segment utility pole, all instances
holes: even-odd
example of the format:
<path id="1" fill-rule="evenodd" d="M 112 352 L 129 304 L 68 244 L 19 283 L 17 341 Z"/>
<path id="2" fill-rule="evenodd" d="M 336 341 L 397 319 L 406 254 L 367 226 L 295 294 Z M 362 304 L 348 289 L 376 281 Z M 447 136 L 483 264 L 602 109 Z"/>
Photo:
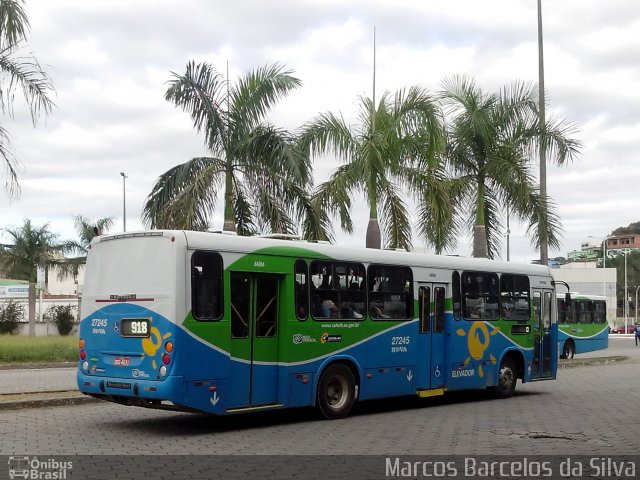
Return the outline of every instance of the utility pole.
<path id="1" fill-rule="evenodd" d="M 537 4 L 538 10 L 538 39 L 539 61 L 539 110 L 540 134 L 539 148 L 540 158 L 540 192 L 545 209 L 548 208 L 547 203 L 546 166 L 546 150 L 544 140 L 546 133 L 545 104 L 544 67 L 543 42 L 541 0 L 538 0 Z M 546 233 L 539 230 L 540 238 L 540 261 L 542 265 L 548 265 L 548 243 Z"/>

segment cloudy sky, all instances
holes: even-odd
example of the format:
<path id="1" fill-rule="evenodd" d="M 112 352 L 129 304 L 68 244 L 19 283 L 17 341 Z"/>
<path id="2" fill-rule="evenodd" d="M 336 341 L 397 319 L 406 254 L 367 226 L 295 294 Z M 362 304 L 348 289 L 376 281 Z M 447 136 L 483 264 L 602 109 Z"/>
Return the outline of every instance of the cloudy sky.
<path id="1" fill-rule="evenodd" d="M 516 79 L 537 82 L 538 68 L 536 0 L 357 0 L 275 0 L 271 1 L 157 0 L 26 0 L 31 27 L 28 48 L 44 66 L 54 81 L 56 109 L 34 129 L 28 116 L 17 104 L 15 117 L 0 120 L 12 137 L 14 155 L 20 160 L 21 195 L 12 201 L 0 191 L 0 228 L 20 226 L 26 217 L 38 225 L 46 223 L 62 238 L 74 238 L 73 216 L 80 214 L 90 218 L 114 217 L 113 232 L 123 230 L 123 179 L 119 172 L 126 172 L 127 230 L 142 228 L 140 210 L 157 177 L 169 168 L 206 152 L 187 115 L 163 100 L 170 71 L 182 73 L 188 60 L 208 61 L 224 73 L 228 60 L 231 79 L 256 66 L 279 61 L 294 70 L 304 85 L 274 109 L 269 120 L 292 131 L 320 112 L 330 110 L 351 118 L 359 95 L 371 96 L 373 27 L 377 33 L 377 92 L 390 91 L 416 84 L 437 92 L 444 77 L 462 73 L 474 77 L 485 91 L 494 91 Z M 640 11 L 635 0 L 543 0 L 545 79 L 550 114 L 557 114 L 576 124 L 584 147 L 580 160 L 564 168 L 548 167 L 548 193 L 558 205 L 564 228 L 563 248 L 551 256 L 579 248 L 581 241 L 598 240 L 619 226 L 640 220 L 640 65 Z M 537 257 L 519 225 L 512 225 L 511 259 L 527 262 Z M 356 210 L 353 217 L 361 226 L 351 238 L 340 234 L 340 243 L 363 245 L 368 212 Z M 337 164 L 326 158 L 315 163 L 316 178 L 323 181 Z M 470 255 L 470 240 L 463 238 L 454 253 Z M 213 228 L 222 227 L 221 215 L 215 216 Z"/>

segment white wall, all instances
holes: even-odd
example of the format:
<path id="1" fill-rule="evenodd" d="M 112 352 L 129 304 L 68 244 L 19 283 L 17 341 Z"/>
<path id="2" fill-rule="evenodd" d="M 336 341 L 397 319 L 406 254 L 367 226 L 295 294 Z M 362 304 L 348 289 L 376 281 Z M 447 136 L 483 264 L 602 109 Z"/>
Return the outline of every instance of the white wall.
<path id="1" fill-rule="evenodd" d="M 58 278 L 58 271 L 55 267 L 50 269 L 48 275 L 48 282 L 46 286 L 46 292 L 52 295 L 76 295 L 82 291 L 82 286 L 84 282 L 85 266 L 80 267 L 78 275 L 76 279 L 72 277 L 66 277 L 62 279 Z"/>

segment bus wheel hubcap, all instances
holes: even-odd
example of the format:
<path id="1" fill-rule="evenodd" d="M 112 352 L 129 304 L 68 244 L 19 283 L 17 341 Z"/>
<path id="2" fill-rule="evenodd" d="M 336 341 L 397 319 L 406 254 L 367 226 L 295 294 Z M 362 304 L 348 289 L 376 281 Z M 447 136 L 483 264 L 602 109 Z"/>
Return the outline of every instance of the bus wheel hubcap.
<path id="1" fill-rule="evenodd" d="M 503 388 L 508 389 L 510 388 L 513 382 L 513 373 L 510 368 L 503 368 L 501 374 L 501 381 Z"/>
<path id="2" fill-rule="evenodd" d="M 333 408 L 340 408 L 344 403 L 346 399 L 345 393 L 346 389 L 345 380 L 339 377 L 335 377 L 330 380 L 327 386 L 327 400 L 329 405 Z"/>

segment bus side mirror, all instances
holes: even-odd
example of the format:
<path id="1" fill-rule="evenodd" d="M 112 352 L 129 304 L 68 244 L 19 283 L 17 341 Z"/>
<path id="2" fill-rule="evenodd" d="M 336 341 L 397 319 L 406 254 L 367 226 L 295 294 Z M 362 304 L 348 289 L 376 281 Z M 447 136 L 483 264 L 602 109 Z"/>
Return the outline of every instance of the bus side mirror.
<path id="1" fill-rule="evenodd" d="M 570 305 L 571 303 L 571 296 L 570 292 L 567 292 L 565 295 L 565 303 L 566 305 Z"/>

